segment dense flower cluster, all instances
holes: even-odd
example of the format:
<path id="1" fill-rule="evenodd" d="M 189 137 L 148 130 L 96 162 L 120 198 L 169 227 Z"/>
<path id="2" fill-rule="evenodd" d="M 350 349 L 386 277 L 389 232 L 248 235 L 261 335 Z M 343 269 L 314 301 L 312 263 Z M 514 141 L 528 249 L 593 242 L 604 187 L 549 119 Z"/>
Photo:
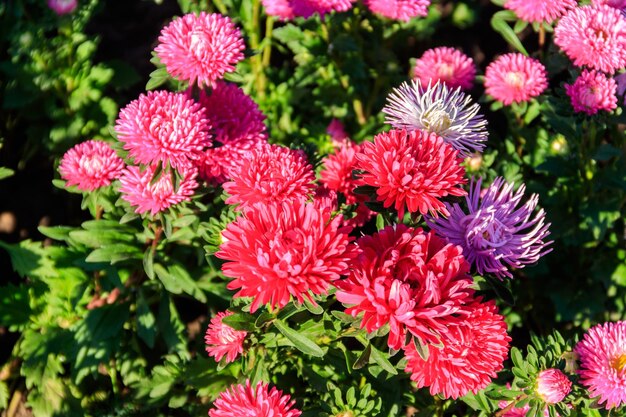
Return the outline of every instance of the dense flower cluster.
<path id="1" fill-rule="evenodd" d="M 485 85 L 486 93 L 506 105 L 528 101 L 532 98 L 538 96 L 545 91 L 548 85 L 547 78 L 547 73 L 544 66 L 538 61 L 518 53 L 510 53 L 500 57 L 488 66 L 485 73 Z"/>
<path id="2" fill-rule="evenodd" d="M 438 47 L 426 51 L 415 63 L 413 70 L 414 77 L 420 80 L 422 85 L 427 85 L 434 84 L 439 81 L 452 89 L 459 87 L 465 90 L 472 88 L 476 73 L 476 68 L 472 59 L 458 50 L 450 47 Z"/>
<path id="3" fill-rule="evenodd" d="M 119 177 L 125 165 L 122 159 L 118 157 L 114 150 L 105 142 L 93 140 L 89 140 L 75 146 L 66 152 L 60 162 L 59 169 L 61 176 L 66 182 L 67 186 L 74 186 L 81 191 L 93 191 L 101 187 L 106 186 Z"/>
<path id="4" fill-rule="evenodd" d="M 253 389 L 249 380 L 243 385 L 232 386 L 227 390 L 222 392 L 214 403 L 214 407 L 209 412 L 209 417 L 232 417 L 236 416 L 257 417 L 299 417 L 302 412 L 294 408 L 295 402 L 289 395 L 283 395 L 282 391 L 278 390 L 273 386 L 270 391 L 268 383 L 259 382 Z"/>
<path id="5" fill-rule="evenodd" d="M 573 107 L 576 112 L 583 112 L 589 115 L 596 114 L 599 110 L 610 111 L 617 107 L 617 98 L 616 96 L 617 84 L 614 79 L 606 77 L 602 72 L 584 70 L 573 84 L 565 84 L 565 90 L 571 101 Z"/>

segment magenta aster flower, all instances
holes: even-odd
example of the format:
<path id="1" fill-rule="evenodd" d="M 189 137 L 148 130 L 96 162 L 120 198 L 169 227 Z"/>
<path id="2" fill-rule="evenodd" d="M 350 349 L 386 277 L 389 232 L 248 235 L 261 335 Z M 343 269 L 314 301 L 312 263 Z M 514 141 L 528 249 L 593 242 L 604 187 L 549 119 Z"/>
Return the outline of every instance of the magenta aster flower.
<path id="1" fill-rule="evenodd" d="M 393 90 L 387 98 L 387 104 L 382 110 L 387 116 L 385 121 L 397 129 L 420 130 L 435 133 L 459 152 L 460 156 L 465 157 L 473 152 L 482 150 L 487 139 L 487 123 L 479 112 L 480 108 L 478 104 L 472 102 L 471 97 L 461 92 L 459 88 L 453 90 L 439 82 L 424 88 L 418 78 L 410 83 L 405 82 Z"/>
<path id="2" fill-rule="evenodd" d="M 217 362 L 220 362 L 225 355 L 227 363 L 234 362 L 238 356 L 243 353 L 243 344 L 247 335 L 247 331 L 238 331 L 223 323 L 224 318 L 233 315 L 231 311 L 217 313 L 219 314 L 212 318 L 205 335 L 206 350 L 210 357 L 214 357 Z"/>
<path id="3" fill-rule="evenodd" d="M 600 110 L 611 111 L 617 107 L 617 99 L 616 94 L 617 88 L 617 84 L 614 79 L 608 78 L 602 73 L 595 70 L 584 70 L 572 85 L 565 84 L 565 89 L 571 101 L 573 107 L 576 112 L 584 112 L 589 115 L 595 114 Z"/>
<path id="4" fill-rule="evenodd" d="M 571 9 L 577 6 L 577 0 L 509 0 L 503 5 L 507 9 L 513 10 L 520 19 L 529 22 L 545 22 L 550 23 L 560 17 L 569 9 Z"/>
<path id="5" fill-rule="evenodd" d="M 128 166 L 123 172 L 120 178 L 121 186 L 120 190 L 123 199 L 130 203 L 132 206 L 136 206 L 135 213 L 141 213 L 150 212 L 153 216 L 158 213 L 163 211 L 170 207 L 183 201 L 189 201 L 198 185 L 195 179 L 197 175 L 195 168 L 185 167 L 177 169 L 182 178 L 177 189 L 174 186 L 171 173 L 163 171 L 156 181 L 153 180 L 157 168 L 153 165 L 144 168 L 143 170 L 136 166 Z"/>
<path id="6" fill-rule="evenodd" d="M 602 5 L 607 5 L 611 7 L 615 8 L 619 10 L 624 14 L 626 13 L 626 0 L 592 0 L 592 4 L 597 6 Z"/>
<path id="7" fill-rule="evenodd" d="M 415 17 L 428 15 L 428 7 L 432 1 L 428 0 L 365 0 L 365 3 L 372 13 L 378 14 L 384 17 L 395 20 L 408 21 Z"/>
<path id="8" fill-rule="evenodd" d="M 173 20 L 170 24 L 163 28 L 159 37 L 159 45 L 155 48 L 155 52 L 170 74 L 182 81 L 187 81 L 191 84 L 197 84 L 201 88 L 205 86 L 215 87 L 217 80 L 223 78 L 224 74 L 235 70 L 235 65 L 244 58 L 243 52 L 245 45 L 240 32 L 229 17 L 218 14 L 208 14 L 202 11 L 199 15 L 187 14 L 180 18 Z"/>
<path id="9" fill-rule="evenodd" d="M 513 277 L 506 267 L 522 268 L 527 264 L 535 263 L 542 256 L 551 251 L 547 247 L 551 242 L 545 242 L 550 224 L 545 224 L 545 213 L 543 209 L 533 213 L 538 203 L 538 195 L 533 194 L 528 201 L 520 206 L 526 187 L 522 184 L 517 191 L 513 191 L 514 184 L 505 182 L 503 178 L 497 177 L 485 192 L 481 191 L 482 178 L 470 185 L 470 193 L 465 199 L 468 206 L 468 212 L 463 211 L 458 203 L 445 203 L 449 217 L 435 219 L 428 217 L 426 222 L 440 236 L 447 238 L 451 243 L 460 245 L 467 260 L 476 267 L 479 274 L 492 273 L 501 278 L 505 276 Z"/>
<path id="10" fill-rule="evenodd" d="M 560 47 L 577 66 L 585 66 L 611 74 L 620 69 L 626 67 L 626 20 L 620 11 L 607 5 L 593 6 L 589 5 L 576 8 L 568 12 L 559 22 L 554 31 L 554 40 L 556 45 Z"/>
<path id="11" fill-rule="evenodd" d="M 486 93 L 506 105 L 528 101 L 532 98 L 538 96 L 545 91 L 548 86 L 547 78 L 547 73 L 544 66 L 538 61 L 519 53 L 511 53 L 501 56 L 487 67 L 485 74 L 485 85 Z"/>
<path id="12" fill-rule="evenodd" d="M 476 73 L 476 68 L 472 59 L 457 49 L 446 47 L 437 47 L 439 48 L 430 49 L 425 52 L 420 59 L 416 60 L 413 71 L 414 77 L 420 80 L 422 85 L 429 85 L 434 84 L 439 81 L 451 89 L 460 88 L 466 90 L 472 88 Z"/>
<path id="13" fill-rule="evenodd" d="M 351 8 L 355 0 L 261 0 L 264 6 L 268 15 L 276 16 L 283 20 L 293 19 L 297 16 L 307 18 L 317 13 L 322 17 L 326 14 L 335 11 L 340 12 L 345 11 Z"/>
<path id="14" fill-rule="evenodd" d="M 67 186 L 76 186 L 79 191 L 91 191 L 108 185 L 120 176 L 125 165 L 123 161 L 106 142 L 93 140 L 89 140 L 75 146 L 66 152 L 62 158 L 59 167 L 61 178 L 65 180 Z"/>
<path id="15" fill-rule="evenodd" d="M 78 5 L 78 0 L 48 0 L 47 3 L 50 9 L 51 9 L 59 16 L 72 13 L 76 9 Z"/>
<path id="16" fill-rule="evenodd" d="M 129 150 L 129 155 L 138 164 L 152 164 L 160 162 L 176 167 L 189 165 L 190 160 L 198 159 L 202 154 L 202 150 L 211 144 L 208 134 L 209 125 L 205 116 L 204 109 L 197 103 L 181 94 L 164 91 L 158 91 L 140 95 L 138 99 L 133 101 L 121 110 L 115 126 L 119 141 L 124 142 L 124 149 Z"/>
<path id="17" fill-rule="evenodd" d="M 210 184 L 215 186 L 220 185 L 229 180 L 231 176 L 231 172 L 239 168 L 241 161 L 250 150 L 267 146 L 267 139 L 255 138 L 249 138 L 227 143 L 221 146 L 207 149 L 201 158 L 195 161 L 195 165 L 198 169 L 200 178 Z"/>
<path id="18" fill-rule="evenodd" d="M 626 403 L 626 321 L 619 321 L 600 324 L 593 327 L 584 335 L 583 340 L 579 342 L 575 348 L 575 352 L 579 355 L 580 363 L 580 382 L 587 387 L 592 397 L 599 397 L 599 404 L 605 403 L 605 409 L 617 408 Z"/>
<path id="19" fill-rule="evenodd" d="M 551 367 L 550 369 L 542 370 L 537 377 L 537 383 L 536 392 L 542 400 L 548 404 L 555 404 L 560 402 L 570 393 L 571 389 L 572 383 L 562 371 Z"/>
<path id="20" fill-rule="evenodd" d="M 240 385 L 232 386 L 224 392 L 222 392 L 214 403 L 214 408 L 209 411 L 209 417 L 300 417 L 301 411 L 293 408 L 295 401 L 288 395 L 283 395 L 282 391 L 278 390 L 273 386 L 270 391 L 268 384 L 263 382 L 257 383 L 256 387 L 252 388 L 249 380 L 247 380 L 245 385 Z"/>

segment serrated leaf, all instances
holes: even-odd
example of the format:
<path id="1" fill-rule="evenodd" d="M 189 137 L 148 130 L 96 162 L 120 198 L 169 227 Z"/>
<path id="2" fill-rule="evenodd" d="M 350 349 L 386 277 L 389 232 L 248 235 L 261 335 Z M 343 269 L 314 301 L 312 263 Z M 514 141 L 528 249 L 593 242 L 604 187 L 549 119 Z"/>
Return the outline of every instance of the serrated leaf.
<path id="1" fill-rule="evenodd" d="M 287 324 L 280 319 L 276 319 L 273 323 L 278 330 L 290 341 L 294 344 L 295 347 L 304 353 L 312 356 L 319 357 L 324 357 L 324 352 L 316 343 L 299 333 L 295 330 L 287 326 Z"/>

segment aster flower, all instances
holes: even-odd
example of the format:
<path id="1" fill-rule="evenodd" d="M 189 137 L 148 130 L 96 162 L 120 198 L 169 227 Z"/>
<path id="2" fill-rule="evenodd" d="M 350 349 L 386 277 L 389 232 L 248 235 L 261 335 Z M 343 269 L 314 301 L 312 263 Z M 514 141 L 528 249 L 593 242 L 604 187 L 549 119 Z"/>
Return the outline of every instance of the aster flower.
<path id="1" fill-rule="evenodd" d="M 422 85 L 427 85 L 434 84 L 439 81 L 444 84 L 450 89 L 454 89 L 458 87 L 465 90 L 472 88 L 476 73 L 476 68 L 472 59 L 460 51 L 456 49 L 448 47 L 440 47 L 426 50 L 421 58 L 416 60 L 413 72 L 415 78 L 419 79 Z"/>
<path id="2" fill-rule="evenodd" d="M 468 208 L 466 213 L 457 203 L 451 204 L 445 203 L 449 214 L 447 218 L 426 218 L 427 223 L 437 234 L 462 247 L 464 255 L 470 263 L 474 265 L 479 274 L 492 273 L 499 277 L 513 277 L 506 267 L 522 268 L 526 265 L 537 262 L 540 257 L 551 251 L 547 247 L 551 242 L 544 241 L 549 234 L 548 229 L 550 225 L 545 223 L 545 213 L 542 209 L 532 215 L 538 203 L 538 195 L 534 194 L 519 208 L 526 188 L 522 183 L 517 191 L 513 191 L 514 184 L 505 182 L 503 178 L 497 177 L 487 190 L 481 191 L 482 178 L 471 184 L 469 195 L 465 198 Z"/>
<path id="3" fill-rule="evenodd" d="M 408 331 L 426 343 L 438 343 L 441 336 L 448 332 L 447 327 L 462 307 L 472 300 L 473 292 L 470 288 L 472 281 L 468 274 L 469 266 L 463 257 L 460 247 L 448 244 L 432 233 L 424 233 L 422 229 L 414 229 L 401 224 L 388 226 L 371 236 L 363 236 L 357 242 L 360 252 L 358 258 L 354 261 L 348 278 L 335 283 L 338 289 L 336 296 L 339 301 L 350 306 L 345 312 L 355 317 L 362 314 L 361 327 L 371 333 L 389 323 L 388 345 L 393 349 L 399 349 L 404 346 Z"/>
<path id="4" fill-rule="evenodd" d="M 238 356 L 243 353 L 243 344 L 247 335 L 247 331 L 242 331 L 236 330 L 223 323 L 224 318 L 232 315 L 232 312 L 229 311 L 225 312 L 221 312 L 211 319 L 205 336 L 206 350 L 210 357 L 214 357 L 217 362 L 220 362 L 225 355 L 227 363 L 234 362 Z"/>
<path id="5" fill-rule="evenodd" d="M 550 23 L 563 15 L 568 10 L 577 6 L 577 0 L 508 0 L 504 5 L 505 9 L 513 10 L 520 19 L 530 23 L 537 22 L 543 22 Z"/>
<path id="6" fill-rule="evenodd" d="M 313 191 L 315 176 L 313 168 L 307 161 L 303 152 L 276 145 L 266 145 L 257 147 L 246 153 L 236 167 L 230 171 L 231 181 L 224 183 L 223 188 L 231 196 L 226 200 L 226 204 L 240 204 L 237 209 L 241 210 L 256 202 L 275 202 L 301 200 L 306 200 Z"/>
<path id="7" fill-rule="evenodd" d="M 203 149 L 211 144 L 207 131 L 210 127 L 205 117 L 204 109 L 197 103 L 181 94 L 164 91 L 158 91 L 140 95 L 138 99 L 133 101 L 121 110 L 115 126 L 119 141 L 124 142 L 124 149 L 129 150 L 129 155 L 138 164 L 151 164 L 161 162 L 176 168 L 182 166 L 189 165 L 189 161 L 197 159 L 201 156 Z"/>
<path id="8" fill-rule="evenodd" d="M 541 371 L 537 377 L 537 383 L 536 392 L 542 400 L 548 404 L 555 404 L 560 402 L 570 393 L 571 389 L 572 383 L 562 371 L 554 368 L 550 368 Z"/>
<path id="9" fill-rule="evenodd" d="M 48 0 L 47 3 L 50 9 L 51 9 L 59 16 L 72 13 L 76 9 L 78 5 L 78 0 Z"/>
<path id="10" fill-rule="evenodd" d="M 333 11 L 341 12 L 350 9 L 355 0 L 262 0 L 266 13 L 271 16 L 276 16 L 283 20 L 287 20 L 292 19 L 298 16 L 308 18 L 316 13 L 323 17 L 324 15 Z"/>
<path id="11" fill-rule="evenodd" d="M 430 0 L 365 0 L 365 3 L 372 13 L 378 14 L 389 19 L 399 20 L 408 22 L 411 19 L 415 17 L 422 17 L 428 15 L 428 7 L 431 3 Z"/>
<path id="12" fill-rule="evenodd" d="M 616 408 L 626 403 L 626 321 L 619 321 L 600 324 L 593 327 L 584 335 L 583 340 L 579 342 L 575 348 L 575 352 L 579 355 L 580 367 L 579 374 L 581 383 L 588 388 L 591 397 L 599 397 L 599 404 L 604 403 L 606 409 Z"/>
<path id="13" fill-rule="evenodd" d="M 547 73 L 544 66 L 538 61 L 519 53 L 510 53 L 501 56 L 487 67 L 485 74 L 485 89 L 487 94 L 506 105 L 528 101 L 532 98 L 540 95 L 548 88 Z"/>
<path id="14" fill-rule="evenodd" d="M 235 279 L 228 284 L 229 290 L 240 289 L 233 297 L 255 297 L 251 307 L 252 313 L 262 305 L 269 304 L 273 307 L 281 308 L 288 304 L 292 296 L 300 303 L 307 299 L 314 303 L 312 295 L 326 294 L 331 283 L 348 272 L 348 267 L 355 254 L 349 235 L 351 228 L 341 226 L 343 219 L 341 214 L 331 219 L 331 212 L 314 204 L 296 200 L 289 202 L 264 204 L 259 202 L 251 206 L 222 232 L 224 240 L 216 256 L 227 261 L 221 268 L 224 274 Z"/>
<path id="15" fill-rule="evenodd" d="M 589 5 L 576 8 L 568 12 L 559 22 L 554 31 L 554 41 L 577 66 L 585 66 L 611 74 L 620 69 L 626 67 L 626 20 L 620 11 L 607 5 L 593 6 Z"/>
<path id="16" fill-rule="evenodd" d="M 356 168 L 363 171 L 358 184 L 376 187 L 377 200 L 383 202 L 384 207 L 394 207 L 402 218 L 406 207 L 410 213 L 419 212 L 424 215 L 429 212 L 435 217 L 438 211 L 447 214 L 445 206 L 439 199 L 446 196 L 461 196 L 466 194 L 460 185 L 465 183 L 464 169 L 460 164 L 463 160 L 457 157 L 459 153 L 435 134 L 419 130 L 408 132 L 404 130 L 393 130 L 376 135 L 373 142 L 363 142 L 361 150 L 356 156 L 357 160 Z"/>
<path id="17" fill-rule="evenodd" d="M 221 146 L 207 149 L 199 159 L 195 161 L 195 165 L 198 169 L 200 178 L 214 186 L 222 184 L 230 179 L 230 173 L 238 168 L 245 155 L 250 151 L 267 145 L 267 140 L 259 137 L 244 139 L 227 143 Z"/>
<path id="18" fill-rule="evenodd" d="M 386 105 L 382 111 L 387 115 L 386 122 L 399 129 L 416 130 L 422 130 L 434 133 L 440 136 L 464 157 L 475 151 L 481 151 L 487 138 L 487 123 L 479 112 L 480 108 L 478 104 L 472 102 L 471 97 L 464 94 L 459 88 L 452 90 L 439 82 L 434 85 L 424 88 L 418 78 L 411 83 L 404 82 L 388 96 Z"/>
<path id="19" fill-rule="evenodd" d="M 502 368 L 508 353 L 510 338 L 507 334 L 507 326 L 503 318 L 499 313 L 494 301 L 484 303 L 478 302 L 465 307 L 463 315 L 457 321 L 448 323 L 448 332 L 442 335 L 441 346 L 430 345 L 428 358 L 424 360 L 417 351 L 413 342 L 409 343 L 403 350 L 408 361 L 405 370 L 411 374 L 411 380 L 415 381 L 418 388 L 429 387 L 432 395 L 440 394 L 447 398 L 456 399 L 470 392 L 476 393 L 487 386 Z"/>
<path id="20" fill-rule="evenodd" d="M 180 80 L 187 81 L 191 84 L 197 84 L 201 88 L 205 86 L 215 87 L 217 80 L 223 78 L 224 74 L 235 70 L 235 65 L 244 58 L 243 52 L 245 45 L 240 32 L 229 17 L 218 14 L 208 14 L 202 11 L 199 15 L 188 14 L 174 20 L 168 25 L 162 29 L 155 52 L 170 74 Z"/>
<path id="21" fill-rule="evenodd" d="M 605 5 L 615 8 L 619 10 L 624 14 L 626 13 L 626 0 L 592 0 L 592 5 L 596 6 Z"/>
<path id="22" fill-rule="evenodd" d="M 232 417 L 236 416 L 257 417 L 299 417 L 302 412 L 294 408 L 295 402 L 288 394 L 283 395 L 282 391 L 278 390 L 273 386 L 270 391 L 268 384 L 263 382 L 258 382 L 254 389 L 251 385 L 248 379 L 244 385 L 231 386 L 226 392 L 222 392 L 214 403 L 214 408 L 209 411 L 209 417 Z"/>
<path id="23" fill-rule="evenodd" d="M 343 123 L 339 119 L 333 118 L 327 127 L 326 132 L 330 136 L 332 141 L 335 146 L 340 146 L 345 145 L 350 142 L 349 137 L 345 130 Z"/>
<path id="24" fill-rule="evenodd" d="M 602 73 L 594 70 L 584 70 L 572 85 L 565 84 L 565 89 L 571 101 L 573 107 L 576 112 L 584 112 L 589 115 L 595 114 L 600 110 L 611 111 L 617 107 L 617 99 L 616 94 L 617 88 L 617 84 L 614 79 L 608 78 Z"/>
<path id="25" fill-rule="evenodd" d="M 91 191 L 106 186 L 119 177 L 125 165 L 122 159 L 118 157 L 114 150 L 105 142 L 93 140 L 89 140 L 75 146 L 66 152 L 61 160 L 59 168 L 61 178 L 65 180 L 67 186 L 76 186 L 79 191 Z"/>
<path id="26" fill-rule="evenodd" d="M 510 406 L 510 402 L 504 401 L 500 401 L 498 405 L 501 410 L 508 410 L 498 416 L 502 417 L 526 417 L 526 415 L 530 409 L 530 405 L 525 405 L 521 407 L 515 407 L 507 408 Z M 546 406 L 543 411 L 543 417 L 550 417 L 549 408 Z M 556 413 L 556 417 L 560 417 L 560 414 Z"/>
<path id="27" fill-rule="evenodd" d="M 178 169 L 181 180 L 177 190 L 174 186 L 171 173 L 163 171 L 157 180 L 153 181 L 156 171 L 156 166 L 152 165 L 144 168 L 143 170 L 136 166 L 128 166 L 122 173 L 120 178 L 121 186 L 120 191 L 122 198 L 131 204 L 131 206 L 136 206 L 135 213 L 144 213 L 149 211 L 152 216 L 165 210 L 171 206 L 184 201 L 189 201 L 198 185 L 195 179 L 197 175 L 195 168 L 187 167 L 183 167 Z"/>

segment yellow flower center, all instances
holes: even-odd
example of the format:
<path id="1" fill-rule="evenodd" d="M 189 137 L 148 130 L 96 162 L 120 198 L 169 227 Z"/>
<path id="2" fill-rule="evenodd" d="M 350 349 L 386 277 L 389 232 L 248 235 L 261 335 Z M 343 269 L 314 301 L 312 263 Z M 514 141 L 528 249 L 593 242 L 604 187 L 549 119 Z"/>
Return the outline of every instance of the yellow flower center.
<path id="1" fill-rule="evenodd" d="M 505 82 L 509 85 L 513 87 L 519 88 L 523 86 L 525 81 L 525 78 L 522 72 L 511 71 L 506 74 L 505 78 Z"/>
<path id="2" fill-rule="evenodd" d="M 438 106 L 437 107 L 429 109 L 423 114 L 422 119 L 422 123 L 424 127 L 427 131 L 435 133 L 440 135 L 446 131 L 451 126 L 452 122 L 450 115 L 444 110 Z"/>
<path id="3" fill-rule="evenodd" d="M 618 372 L 622 373 L 626 373 L 626 353 L 615 358 L 612 365 Z"/>

